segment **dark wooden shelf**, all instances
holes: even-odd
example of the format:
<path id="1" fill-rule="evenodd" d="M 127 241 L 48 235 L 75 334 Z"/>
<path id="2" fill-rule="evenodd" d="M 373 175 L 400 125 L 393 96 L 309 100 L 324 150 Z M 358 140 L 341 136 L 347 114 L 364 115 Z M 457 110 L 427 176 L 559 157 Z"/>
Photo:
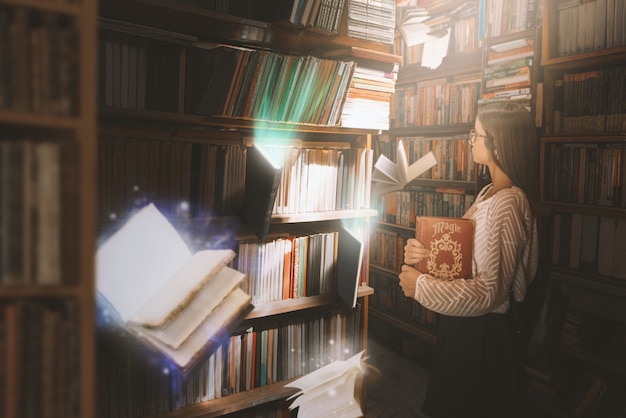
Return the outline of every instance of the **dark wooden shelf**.
<path id="1" fill-rule="evenodd" d="M 285 387 L 285 385 L 296 379 L 289 380 L 255 388 L 251 390 L 230 395 L 220 398 L 184 407 L 180 409 L 153 415 L 145 418 L 206 418 L 217 417 L 265 404 L 286 398 L 298 392 L 298 388 Z"/>
<path id="2" fill-rule="evenodd" d="M 370 305 L 369 310 L 370 315 L 389 324 L 394 327 L 398 328 L 407 333 L 415 336 L 433 345 L 436 343 L 436 336 L 434 331 L 414 323 L 409 323 L 398 318 L 392 315 L 379 310 L 377 308 Z"/>
<path id="3" fill-rule="evenodd" d="M 265 48 L 291 53 L 301 54 L 321 48 L 328 49 L 333 47 L 356 46 L 383 52 L 389 52 L 389 45 L 337 35 L 320 33 L 305 29 L 248 19 L 211 11 L 189 4 L 184 4 L 169 0 L 107 0 L 100 3 L 100 16 L 115 20 L 128 21 L 138 24 L 194 36 L 201 40 L 229 43 L 237 45 Z"/>
<path id="4" fill-rule="evenodd" d="M 149 124 L 151 129 L 194 128 L 204 127 L 223 132 L 233 131 L 252 132 L 262 132 L 313 133 L 345 135 L 379 134 L 378 130 L 370 129 L 349 128 L 338 126 L 302 124 L 283 122 L 261 121 L 257 120 L 197 115 L 149 110 L 133 110 L 107 107 L 100 110 L 100 120 L 108 126 L 131 127 L 141 124 Z"/>
<path id="5" fill-rule="evenodd" d="M 246 316 L 245 320 L 250 320 L 257 319 L 305 310 L 327 305 L 340 304 L 344 302 L 334 293 L 293 299 L 288 299 L 272 302 L 260 303 L 256 304 L 253 310 Z M 357 296 L 362 297 L 370 295 L 374 293 L 374 289 L 368 286 L 359 286 Z"/>

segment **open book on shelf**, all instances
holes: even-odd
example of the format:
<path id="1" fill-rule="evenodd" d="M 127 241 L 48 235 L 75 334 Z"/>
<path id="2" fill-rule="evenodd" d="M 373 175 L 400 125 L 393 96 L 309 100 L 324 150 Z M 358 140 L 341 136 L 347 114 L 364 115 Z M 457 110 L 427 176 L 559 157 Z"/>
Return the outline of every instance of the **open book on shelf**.
<path id="1" fill-rule="evenodd" d="M 409 165 L 405 148 L 401 140 L 398 140 L 395 163 L 383 154 L 381 154 L 375 164 L 372 179 L 375 183 L 372 188 L 372 194 L 383 194 L 401 190 L 410 182 L 438 163 L 432 151 L 424 155 L 416 161 Z"/>
<path id="2" fill-rule="evenodd" d="M 137 337 L 155 351 L 163 355 L 185 376 L 215 345 L 220 337 L 243 318 L 252 309 L 251 297 L 239 287 L 245 275 L 227 266 L 236 254 L 231 250 L 203 250 L 192 253 L 177 231 L 153 204 L 149 204 L 136 213 L 98 249 L 96 256 L 96 266 L 98 302 L 109 323 L 118 324 Z"/>
<path id="3" fill-rule="evenodd" d="M 290 411 L 298 407 L 297 418 L 331 417 L 333 416 L 351 418 L 363 417 L 360 404 L 362 400 L 361 395 L 366 363 L 363 357 L 364 350 L 347 360 L 336 360 L 290 383 L 286 386 L 301 389 L 296 393 L 287 399 L 293 401 L 289 406 Z"/>
<path id="4" fill-rule="evenodd" d="M 429 249 L 429 257 L 417 263 L 416 268 L 422 272 L 444 280 L 450 280 L 460 278 L 472 278 L 472 267 L 474 232 L 474 223 L 471 219 L 461 218 L 430 216 L 417 216 L 416 221 L 416 239 Z"/>

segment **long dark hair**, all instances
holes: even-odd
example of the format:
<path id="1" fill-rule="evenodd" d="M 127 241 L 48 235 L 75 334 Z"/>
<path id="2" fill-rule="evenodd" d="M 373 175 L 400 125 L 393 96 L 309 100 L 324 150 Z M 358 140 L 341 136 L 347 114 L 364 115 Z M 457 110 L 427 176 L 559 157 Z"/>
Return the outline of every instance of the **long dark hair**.
<path id="1" fill-rule="evenodd" d="M 515 185 L 524 191 L 534 212 L 538 214 L 542 212 L 539 179 L 539 148 L 537 130 L 532 114 L 520 103 L 497 102 L 480 106 L 477 116 L 486 134 L 485 143 L 491 155 L 492 159 L 509 177 Z M 497 155 L 493 153 L 497 149 Z"/>

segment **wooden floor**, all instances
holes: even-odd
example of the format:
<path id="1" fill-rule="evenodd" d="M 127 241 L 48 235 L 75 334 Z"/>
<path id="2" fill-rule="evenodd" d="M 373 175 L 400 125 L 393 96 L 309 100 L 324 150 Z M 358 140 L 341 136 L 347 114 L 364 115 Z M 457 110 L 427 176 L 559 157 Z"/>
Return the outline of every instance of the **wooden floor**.
<path id="1" fill-rule="evenodd" d="M 379 373 L 379 378 L 372 378 L 367 386 L 367 391 L 364 414 L 366 418 L 429 418 L 420 411 L 424 397 L 428 375 L 428 370 L 415 361 L 409 359 L 396 350 L 386 347 L 386 344 L 393 343 L 394 340 L 382 342 L 372 337 L 368 342 L 368 358 L 367 363 L 375 367 Z"/>

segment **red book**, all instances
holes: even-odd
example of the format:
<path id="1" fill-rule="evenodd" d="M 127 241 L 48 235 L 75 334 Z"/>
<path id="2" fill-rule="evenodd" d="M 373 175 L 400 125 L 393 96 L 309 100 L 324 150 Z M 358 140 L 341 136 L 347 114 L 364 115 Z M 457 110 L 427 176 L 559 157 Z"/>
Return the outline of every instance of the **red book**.
<path id="1" fill-rule="evenodd" d="M 444 280 L 472 277 L 472 266 L 474 231 L 474 224 L 471 219 L 429 216 L 417 216 L 416 221 L 416 239 L 431 251 L 429 257 L 416 264 L 416 268 L 422 272 Z"/>

